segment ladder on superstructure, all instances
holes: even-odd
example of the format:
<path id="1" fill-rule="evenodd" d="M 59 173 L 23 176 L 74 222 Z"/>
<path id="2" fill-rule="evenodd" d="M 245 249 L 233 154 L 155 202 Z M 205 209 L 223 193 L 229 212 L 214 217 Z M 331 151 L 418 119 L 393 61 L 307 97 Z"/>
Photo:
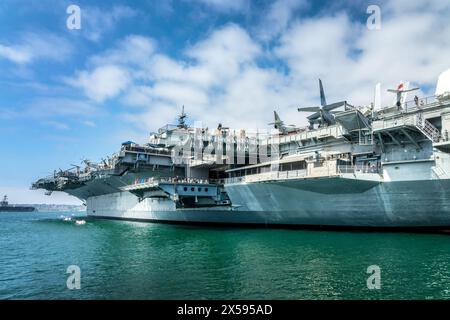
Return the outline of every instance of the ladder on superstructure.
<path id="1" fill-rule="evenodd" d="M 420 114 L 419 113 L 416 117 L 416 121 L 415 125 L 419 131 L 420 131 L 433 142 L 437 142 L 439 141 L 440 133 L 438 129 L 434 126 Z"/>

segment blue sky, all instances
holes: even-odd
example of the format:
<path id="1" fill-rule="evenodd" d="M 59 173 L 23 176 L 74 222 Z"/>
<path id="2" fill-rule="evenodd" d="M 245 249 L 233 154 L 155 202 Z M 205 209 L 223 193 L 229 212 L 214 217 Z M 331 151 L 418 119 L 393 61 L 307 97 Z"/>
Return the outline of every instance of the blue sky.
<path id="1" fill-rule="evenodd" d="M 27 190 L 32 181 L 57 169 L 80 163 L 82 158 L 97 160 L 116 151 L 122 141 L 133 140 L 144 142 L 149 132 L 168 122 L 174 122 L 181 105 L 185 105 L 191 121 L 198 120 L 211 127 L 220 122 L 235 128 L 266 128 L 275 108 L 290 123 L 305 124 L 304 115 L 296 112 L 296 106 L 318 103 L 317 78 L 323 78 L 328 100 L 348 99 L 358 106 L 372 102 L 374 85 L 381 81 L 383 91 L 404 79 L 421 86 L 421 95 L 432 95 L 438 74 L 450 67 L 450 47 L 449 4 L 437 0 L 409 1 L 356 1 L 260 0 L 100 1 L 2 0 L 0 4 L 0 145 L 3 155 L 0 159 L 0 193 L 9 193 L 12 202 L 76 203 L 75 199 L 59 194 L 48 198 L 41 192 Z M 366 26 L 368 4 L 378 4 L 381 10 L 381 30 L 369 30 Z M 81 8 L 81 30 L 68 30 L 66 8 L 73 3 Z M 383 100 L 386 104 L 393 98 L 384 93 Z"/>

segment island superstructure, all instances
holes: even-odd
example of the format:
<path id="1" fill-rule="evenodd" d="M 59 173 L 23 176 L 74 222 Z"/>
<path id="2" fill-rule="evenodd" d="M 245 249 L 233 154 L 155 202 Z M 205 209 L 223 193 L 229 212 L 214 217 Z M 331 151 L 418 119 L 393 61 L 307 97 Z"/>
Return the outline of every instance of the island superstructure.
<path id="1" fill-rule="evenodd" d="M 219 124 L 216 130 L 187 127 L 183 108 L 177 126 L 167 125 L 151 136 L 148 143 L 140 145 L 130 141 L 123 143 L 119 151 L 99 164 L 86 161 L 84 168 L 76 167 L 69 170 L 56 172 L 50 177 L 40 179 L 32 184 L 34 189 L 44 188 L 49 192 L 63 191 L 85 201 L 88 216 L 176 223 L 203 223 L 347 227 L 444 228 L 450 225 L 450 69 L 439 77 L 435 96 L 415 98 L 407 102 L 407 93 L 417 88 L 408 89 L 408 83 L 401 83 L 397 88 L 389 90 L 395 94 L 395 104 L 382 108 L 378 99 L 366 106 L 353 106 L 348 100 L 328 104 L 321 80 L 319 81 L 320 107 L 299 107 L 299 111 L 313 113 L 308 116 L 309 125 L 305 127 L 286 126 L 275 111 L 273 124 L 277 132 L 268 134 L 233 131 Z"/>

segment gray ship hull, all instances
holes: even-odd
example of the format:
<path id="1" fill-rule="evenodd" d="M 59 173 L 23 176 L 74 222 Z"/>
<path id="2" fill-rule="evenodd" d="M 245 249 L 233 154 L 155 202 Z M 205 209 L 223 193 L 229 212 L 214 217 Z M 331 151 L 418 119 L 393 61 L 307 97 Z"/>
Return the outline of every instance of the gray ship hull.
<path id="1" fill-rule="evenodd" d="M 234 205 L 241 205 L 237 210 L 266 213 L 267 223 L 357 227 L 450 227 L 450 180 L 424 180 L 420 181 L 374 182 L 337 178 L 320 179 L 229 185 L 226 189 Z"/>
<path id="2" fill-rule="evenodd" d="M 3 207 L 0 207 L 0 212 L 33 212 L 37 211 L 34 207 L 30 207 L 14 206 L 7 206 Z"/>
<path id="3" fill-rule="evenodd" d="M 234 207 L 223 207 L 188 209 L 177 209 L 171 199 L 146 199 L 139 201 L 137 197 L 128 192 L 113 193 L 87 198 L 87 215 L 99 218 L 109 218 L 176 223 L 239 224 L 250 224 L 272 226 L 305 226 L 399 228 L 450 228 L 450 180 L 436 180 L 381 182 L 337 178 L 305 179 L 271 182 L 227 185 L 226 189 Z"/>

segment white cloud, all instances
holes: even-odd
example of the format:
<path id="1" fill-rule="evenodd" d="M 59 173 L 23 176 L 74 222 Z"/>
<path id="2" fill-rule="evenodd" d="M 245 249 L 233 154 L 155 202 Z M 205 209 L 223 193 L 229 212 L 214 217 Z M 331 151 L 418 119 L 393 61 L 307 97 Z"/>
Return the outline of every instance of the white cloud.
<path id="1" fill-rule="evenodd" d="M 249 0 L 195 0 L 191 0 L 192 2 L 196 2 L 204 5 L 210 8 L 221 12 L 225 12 L 242 11 L 246 10 L 250 4 Z"/>
<path id="2" fill-rule="evenodd" d="M 322 78 L 329 102 L 346 99 L 353 104 L 359 105 L 372 103 L 374 86 L 378 82 L 382 82 L 384 90 L 402 80 L 409 80 L 418 85 L 434 86 L 438 74 L 449 66 L 448 58 L 450 51 L 450 27 L 447 22 L 446 13 L 439 4 L 431 5 L 434 11 L 428 12 L 410 6 L 406 13 L 392 4 L 383 6 L 381 31 L 369 31 L 362 20 L 351 20 L 345 12 L 340 11 L 307 19 L 296 19 L 289 10 L 301 9 L 305 2 L 279 1 L 273 3 L 262 22 L 273 21 L 273 30 L 264 35 L 277 38 L 276 45 L 263 50 L 264 33 L 251 34 L 237 24 L 228 24 L 210 32 L 206 37 L 186 47 L 181 58 L 175 59 L 158 51 L 157 43 L 152 39 L 140 36 L 128 36 L 115 47 L 90 59 L 90 68 L 78 75 L 88 96 L 98 101 L 119 95 L 121 103 L 141 109 L 124 109 L 124 117 L 144 130 L 153 130 L 168 122 L 173 122 L 183 104 L 192 120 L 200 120 L 212 128 L 219 122 L 232 127 L 267 128 L 266 123 L 271 121 L 273 109 L 278 110 L 284 121 L 295 124 L 306 124 L 305 114 L 297 113 L 296 106 L 318 105 L 318 78 Z M 93 76 L 98 69 L 111 64 L 127 74 L 118 78 L 128 80 L 107 94 L 100 90 L 102 81 Z M 384 91 L 384 103 L 391 103 L 392 97 Z M 115 83 L 115 77 L 107 76 L 108 83 Z"/>
<path id="3" fill-rule="evenodd" d="M 179 61 L 176 61 L 164 55 L 157 54 L 153 57 L 150 69 L 147 70 L 147 77 L 153 80 L 166 82 L 171 81 L 201 88 L 207 91 L 214 87 L 221 87 L 231 79 L 237 76 L 245 66 L 254 64 L 254 59 L 262 52 L 260 46 L 251 39 L 247 32 L 237 25 L 230 24 L 216 30 L 204 39 L 186 49 L 185 53 L 188 59 Z"/>
<path id="4" fill-rule="evenodd" d="M 85 94 L 91 99 L 97 102 L 102 102 L 107 99 L 115 97 L 125 89 L 130 84 L 130 76 L 128 71 L 121 67 L 113 65 L 106 65 L 104 66 L 99 66 L 90 72 L 84 71 L 79 72 L 75 78 L 67 79 L 67 83 L 84 90 Z"/>
<path id="5" fill-rule="evenodd" d="M 135 128 L 138 128 L 146 133 L 151 132 L 155 132 L 159 128 L 167 124 L 175 123 L 174 119 L 174 115 L 177 115 L 179 112 L 181 110 L 174 105 L 160 101 L 154 103 L 149 107 L 142 112 L 136 113 L 130 113 L 128 112 L 120 115 L 121 118 L 133 124 Z M 128 139 L 125 135 L 122 139 Z"/>
<path id="6" fill-rule="evenodd" d="M 138 85 L 131 88 L 130 89 L 127 94 L 123 97 L 122 102 L 127 105 L 131 106 L 140 107 L 149 107 L 153 100 L 151 92 L 152 92 L 152 88 L 148 86 L 142 86 Z"/>
<path id="7" fill-rule="evenodd" d="M 267 13 L 263 18 L 261 22 L 258 26 L 257 33 L 261 39 L 265 40 L 269 40 L 273 37 L 278 35 L 286 29 L 289 23 L 294 16 L 297 10 L 304 8 L 308 5 L 306 0 L 275 0 L 270 6 Z"/>
<path id="8" fill-rule="evenodd" d="M 136 35 L 130 35 L 118 43 L 117 47 L 95 56 L 90 59 L 89 63 L 93 65 L 114 64 L 128 64 L 142 66 L 146 65 L 151 57 L 155 52 L 156 48 L 156 44 L 153 39 L 147 37 Z"/>
<path id="9" fill-rule="evenodd" d="M 187 55 L 201 62 L 215 65 L 220 64 L 225 64 L 225 65 L 252 61 L 261 50 L 258 44 L 253 41 L 246 31 L 237 25 L 233 24 L 229 24 L 215 31 L 206 38 L 193 46 L 187 51 Z"/>
<path id="10" fill-rule="evenodd" d="M 80 117 L 84 118 L 91 117 L 97 114 L 98 111 L 96 107 L 89 103 L 83 100 L 78 100 L 66 98 L 47 98 L 36 98 L 27 108 L 20 113 L 21 116 L 26 116 L 38 118 L 61 117 Z"/>
<path id="11" fill-rule="evenodd" d="M 361 27 L 356 24 L 351 24 L 346 15 L 343 14 L 335 17 L 327 17 L 320 19 L 312 19 L 302 20 L 294 24 L 281 38 L 279 47 L 275 49 L 276 54 L 281 58 L 288 63 L 291 73 L 295 76 L 301 75 L 304 77 L 315 77 L 328 74 L 330 71 L 345 74 L 345 70 L 352 60 L 349 56 L 350 46 L 352 39 Z"/>
<path id="12" fill-rule="evenodd" d="M 183 104 L 192 114 L 199 117 L 209 107 L 217 93 L 222 90 L 223 86 L 241 75 L 242 70 L 255 65 L 254 59 L 262 53 L 260 46 L 240 27 L 232 23 L 217 30 L 204 39 L 189 47 L 185 51 L 186 59 L 179 61 L 157 52 L 156 44 L 153 39 L 133 35 L 126 38 L 118 43 L 115 48 L 110 49 L 89 59 L 89 68 L 77 73 L 75 77 L 66 81 L 74 86 L 81 88 L 90 99 L 99 102 L 121 95 L 120 101 L 127 105 L 149 108 L 154 111 L 145 113 L 154 117 L 157 112 L 160 126 L 164 118 L 173 119 Z M 170 117 L 161 117 L 162 112 L 171 110 Z M 129 119 L 136 119 L 131 113 Z"/>
<path id="13" fill-rule="evenodd" d="M 20 112 L 17 111 L 10 107 L 0 107 L 0 119 L 9 120 L 15 119 L 16 118 L 19 116 L 20 116 Z"/>
<path id="14" fill-rule="evenodd" d="M 16 121 L 20 119 L 31 119 L 35 122 L 49 128 L 61 131 L 66 131 L 71 129 L 68 123 L 70 123 L 75 119 L 84 125 L 90 127 L 95 127 L 95 123 L 91 119 L 98 117 L 99 113 L 99 109 L 87 101 L 67 98 L 55 97 L 38 97 L 26 105 L 22 108 L 8 107 L 10 108 L 0 108 L 0 119 L 4 119 L 8 121 Z M 59 135 L 57 138 L 61 138 Z"/>
<path id="15" fill-rule="evenodd" d="M 97 42 L 102 38 L 104 34 L 114 29 L 121 20 L 134 17 L 139 13 L 130 7 L 121 5 L 117 5 L 110 8 L 86 7 L 81 7 L 81 17 L 82 25 L 81 29 L 86 38 L 92 41 Z"/>
<path id="16" fill-rule="evenodd" d="M 88 120 L 86 120 L 81 123 L 88 127 L 94 128 L 96 127 L 96 123 L 92 121 Z"/>
<path id="17" fill-rule="evenodd" d="M 21 64 L 24 63 L 30 62 L 32 58 L 32 54 L 26 48 L 7 46 L 0 44 L 0 57 L 2 57 L 12 61 L 13 62 Z"/>
<path id="18" fill-rule="evenodd" d="M 425 87 L 434 86 L 439 73 L 450 67 L 447 57 L 450 52 L 450 29 L 444 12 L 414 11 L 404 11 L 402 7 L 397 7 L 386 4 L 382 9 L 382 20 L 381 31 L 370 31 L 362 23 L 350 20 L 346 14 L 342 13 L 332 16 L 303 20 L 294 23 L 281 38 L 280 45 L 275 50 L 278 57 L 287 63 L 291 75 L 301 89 L 315 93 L 317 89 L 317 78 L 321 77 L 332 99 L 347 99 L 358 105 L 371 103 L 374 85 L 378 82 L 382 82 L 383 103 L 391 103 L 392 97 L 384 91 L 403 79 Z"/>
<path id="19" fill-rule="evenodd" d="M 69 130 L 70 128 L 66 123 L 59 121 L 45 121 L 44 124 L 53 128 L 60 130 Z"/>
<path id="20" fill-rule="evenodd" d="M 387 1 L 383 5 L 383 7 L 387 7 L 388 10 L 392 10 L 395 15 L 400 13 L 407 14 L 411 12 L 418 13 L 426 13 L 424 12 L 433 13 L 439 13 L 443 14 L 447 13 L 450 9 L 448 2 L 439 0 L 425 0 L 417 1 L 399 0 L 394 1 Z"/>
<path id="21" fill-rule="evenodd" d="M 204 65 L 194 64 L 183 61 L 176 61 L 164 55 L 158 54 L 153 57 L 151 65 L 146 77 L 159 81 L 187 82 L 200 87 L 207 88 L 214 83 L 220 83 L 219 77 L 223 75 L 215 73 L 213 68 L 210 68 L 209 65 Z"/>
<path id="22" fill-rule="evenodd" d="M 42 32 L 40 33 L 25 33 L 21 35 L 16 43 L 7 43 L 3 41 L 0 41 L 0 58 L 4 58 L 18 64 L 26 64 L 38 59 L 44 59 L 58 61 L 60 62 L 66 60 L 72 53 L 72 45 L 65 38 L 49 33 Z"/>
<path id="23" fill-rule="evenodd" d="M 107 99 L 113 98 L 119 95 L 129 86 L 133 79 L 142 78 L 147 78 L 148 74 L 147 70 L 156 46 L 153 40 L 146 37 L 135 35 L 130 35 L 118 43 L 116 47 L 94 56 L 89 59 L 88 64 L 91 68 L 78 72 L 73 78 L 66 78 L 64 81 L 74 87 L 82 89 L 89 98 L 97 102 L 102 102 Z M 138 98 L 139 88 L 131 87 L 127 97 L 123 100 L 135 105 L 136 99 L 141 99 L 142 104 L 142 93 Z"/>
<path id="24" fill-rule="evenodd" d="M 181 105 L 185 104 L 190 105 L 195 105 L 206 106 L 208 103 L 208 99 L 207 94 L 203 91 L 199 89 L 192 87 L 187 84 L 183 83 L 183 84 L 167 82 L 162 82 L 157 84 L 153 87 L 151 91 L 151 95 L 155 98 L 171 102 L 175 105 Z"/>

